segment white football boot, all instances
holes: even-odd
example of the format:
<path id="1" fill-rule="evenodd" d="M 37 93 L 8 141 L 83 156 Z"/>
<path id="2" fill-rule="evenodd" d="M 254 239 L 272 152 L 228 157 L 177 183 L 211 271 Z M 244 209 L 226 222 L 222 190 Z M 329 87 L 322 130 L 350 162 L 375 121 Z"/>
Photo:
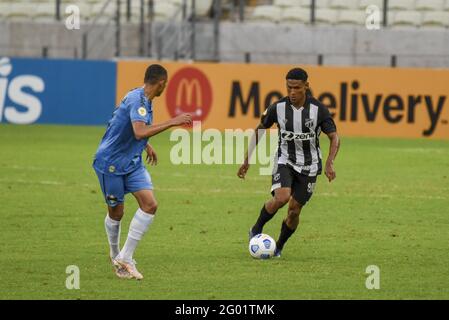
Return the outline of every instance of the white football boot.
<path id="1" fill-rule="evenodd" d="M 132 277 L 130 273 L 124 268 L 114 259 L 111 256 L 110 258 L 111 262 L 114 272 L 117 276 L 118 277 L 124 279 L 131 279 Z"/>
<path id="2" fill-rule="evenodd" d="M 120 265 L 120 266 L 128 272 L 131 277 L 136 279 L 139 280 L 143 279 L 143 275 L 137 270 L 136 265 L 136 261 L 134 260 L 130 262 L 124 260 L 119 257 L 117 257 L 114 261 Z"/>

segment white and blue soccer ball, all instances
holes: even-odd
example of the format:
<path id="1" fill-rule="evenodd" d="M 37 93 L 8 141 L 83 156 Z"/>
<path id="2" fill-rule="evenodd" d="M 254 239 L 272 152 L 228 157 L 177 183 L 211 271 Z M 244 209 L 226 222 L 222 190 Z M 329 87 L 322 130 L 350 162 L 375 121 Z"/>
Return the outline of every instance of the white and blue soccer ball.
<path id="1" fill-rule="evenodd" d="M 249 245 L 249 251 L 252 257 L 258 259 L 267 259 L 272 258 L 274 254 L 276 249 L 276 243 L 273 238 L 266 234 L 259 234 L 250 239 Z"/>

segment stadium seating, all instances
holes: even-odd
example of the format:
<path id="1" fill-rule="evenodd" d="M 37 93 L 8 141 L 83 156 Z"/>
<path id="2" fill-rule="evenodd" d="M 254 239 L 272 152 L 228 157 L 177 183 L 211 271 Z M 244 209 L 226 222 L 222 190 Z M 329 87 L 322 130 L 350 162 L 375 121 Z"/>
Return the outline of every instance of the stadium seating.
<path id="1" fill-rule="evenodd" d="M 154 5 L 154 18 L 156 21 L 167 20 L 171 18 L 179 9 L 179 7 L 172 3 L 168 2 L 156 2 Z"/>
<path id="2" fill-rule="evenodd" d="M 368 6 L 373 5 L 374 5 L 381 9 L 383 8 L 383 5 L 384 1 L 382 0 L 360 0 L 359 5 L 359 9 L 365 10 Z"/>
<path id="3" fill-rule="evenodd" d="M 391 10 L 413 10 L 414 8 L 414 0 L 389 0 L 388 3 L 388 8 Z"/>
<path id="4" fill-rule="evenodd" d="M 280 22 L 282 23 L 299 22 L 305 24 L 309 23 L 311 18 L 311 14 L 309 9 L 305 8 L 297 7 L 290 7 L 283 10 L 282 10 L 281 14 L 281 18 Z"/>
<path id="5" fill-rule="evenodd" d="M 0 2 L 0 19 L 6 19 L 6 16 L 9 11 L 10 4 L 8 3 L 6 3 Z"/>
<path id="6" fill-rule="evenodd" d="M 11 20 L 33 20 L 38 22 L 51 21 L 55 19 L 55 13 L 56 9 L 55 0 L 33 0 L 33 3 L 27 0 L 0 0 L 0 18 Z M 89 20 L 96 16 L 100 11 L 106 0 L 61 0 L 61 13 L 64 17 L 66 6 L 72 4 L 79 6 L 82 20 Z M 154 0 L 156 20 L 166 20 L 172 18 L 175 13 L 182 4 L 184 0 Z M 205 17 L 209 14 L 214 0 L 195 0 L 196 8 L 195 12 L 198 17 Z M 140 15 L 140 0 L 131 0 L 131 22 L 138 22 Z M 114 17 L 116 11 L 115 6 L 115 1 L 112 1 L 106 8 L 104 16 L 100 21 L 109 21 L 111 17 Z M 126 9 L 127 5 L 126 0 L 122 0 L 121 14 L 126 17 Z M 188 9 L 190 10 L 191 0 L 187 0 Z M 145 5 L 145 11 L 147 14 L 148 10 Z"/>
<path id="7" fill-rule="evenodd" d="M 338 12 L 337 10 L 327 9 L 317 9 L 315 13 L 315 23 L 318 24 L 335 24 L 337 21 Z"/>
<path id="8" fill-rule="evenodd" d="M 40 22 L 42 22 L 53 21 L 55 17 L 54 9 L 55 11 L 55 5 L 50 3 L 41 3 L 39 4 L 38 4 L 33 15 L 33 21 Z"/>
<path id="9" fill-rule="evenodd" d="M 444 4 L 444 0 L 417 0 L 415 6 L 415 10 L 432 11 L 439 11 L 443 9 Z"/>
<path id="10" fill-rule="evenodd" d="M 439 12 L 431 11 L 433 12 L 428 12 L 424 13 L 423 18 L 421 24 L 422 27 L 429 28 L 440 28 L 449 27 L 449 12 Z"/>
<path id="11" fill-rule="evenodd" d="M 358 0 L 330 0 L 329 7 L 329 8 L 334 9 L 356 9 L 359 3 Z"/>
<path id="12" fill-rule="evenodd" d="M 449 29 L 444 12 L 449 12 L 449 0 L 388 0 L 389 11 L 389 25 L 393 28 L 408 26 L 413 27 Z M 252 0 L 247 2 L 247 21 L 261 21 L 275 23 L 297 23 L 308 24 L 310 20 L 310 14 L 311 0 Z M 374 5 L 382 9 L 384 0 L 316 0 L 315 4 L 316 8 L 315 18 L 317 24 L 354 25 L 364 26 L 366 17 L 366 7 Z M 13 21 L 25 21 L 48 22 L 55 21 L 55 0 L 34 0 L 32 4 L 29 0 L 0 0 L 0 19 L 7 19 Z M 66 17 L 65 8 L 70 4 L 74 4 L 80 7 L 81 21 L 89 21 L 98 15 L 106 0 L 61 0 L 62 5 L 61 10 L 62 17 Z M 155 21 L 168 21 L 173 18 L 175 14 L 180 12 L 184 0 L 154 0 Z M 213 0 L 196 0 L 196 14 L 199 19 L 208 17 L 213 4 Z M 140 0 L 131 0 L 130 23 L 138 23 L 140 19 Z M 111 2 L 98 22 L 111 22 L 116 13 L 115 1 Z M 122 22 L 127 23 L 126 0 L 122 0 Z M 187 0 L 188 16 L 192 0 Z M 148 15 L 148 9 L 145 5 L 143 14 Z M 181 20 L 181 14 L 176 18 Z"/>
<path id="13" fill-rule="evenodd" d="M 258 22 L 278 22 L 280 21 L 281 13 L 281 8 L 277 7 L 278 6 L 266 5 L 260 5 L 255 8 L 250 19 L 251 21 Z"/>
<path id="14" fill-rule="evenodd" d="M 389 8 L 388 18 L 389 24 L 392 28 L 409 27 L 423 27 L 448 28 L 446 21 L 446 15 L 441 13 L 443 10 L 449 11 L 449 0 L 389 0 L 388 4 Z M 316 0 L 316 8 L 315 19 L 317 24 L 354 25 L 365 26 L 366 18 L 366 8 L 371 5 L 376 5 L 381 11 L 383 8 L 384 0 Z M 293 22 L 305 24 L 310 23 L 310 14 L 311 0 L 272 0 L 273 5 L 256 5 L 253 10 L 253 14 L 251 20 L 255 21 L 259 20 L 275 22 L 285 22 L 289 23 Z"/>
<path id="15" fill-rule="evenodd" d="M 195 14 L 200 17 L 203 17 L 208 15 L 212 7 L 213 1 L 214 0 L 205 0 L 199 1 L 197 0 L 195 3 Z M 190 8 L 190 2 L 188 7 Z"/>
<path id="16" fill-rule="evenodd" d="M 366 22 L 366 15 L 364 11 L 352 10 L 343 10 L 345 11 L 341 11 L 337 18 L 337 21 L 339 25 L 355 25 L 364 26 Z"/>
<path id="17" fill-rule="evenodd" d="M 418 27 L 421 23 L 421 15 L 419 12 L 415 11 L 398 11 L 393 15 L 393 19 L 390 19 L 393 21 L 390 21 L 390 25 L 395 28 L 400 27 Z"/>
<path id="18" fill-rule="evenodd" d="M 300 7 L 302 3 L 302 0 L 274 0 L 273 3 L 273 5 L 283 8 L 294 7 Z"/>
<path id="19" fill-rule="evenodd" d="M 329 0 L 316 0 L 315 3 L 315 7 L 318 8 L 327 8 L 328 6 Z M 302 0 L 302 6 L 308 8 L 312 7 L 311 6 L 311 0 Z"/>
<path id="20" fill-rule="evenodd" d="M 36 6 L 35 4 L 23 3 L 10 3 L 9 6 L 5 6 L 4 8 L 5 12 L 5 17 L 6 19 L 17 20 L 30 20 L 32 17 Z"/>
<path id="21" fill-rule="evenodd" d="M 115 14 L 116 14 L 116 10 L 114 6 L 106 6 L 102 14 L 102 15 L 99 16 L 97 21 L 101 22 L 100 23 L 109 21 L 114 18 Z M 97 2 L 99 3 L 95 3 L 91 8 L 91 10 L 89 13 L 89 17 L 90 19 L 94 19 L 100 14 L 102 7 L 103 9 L 104 3 L 102 2 Z"/>

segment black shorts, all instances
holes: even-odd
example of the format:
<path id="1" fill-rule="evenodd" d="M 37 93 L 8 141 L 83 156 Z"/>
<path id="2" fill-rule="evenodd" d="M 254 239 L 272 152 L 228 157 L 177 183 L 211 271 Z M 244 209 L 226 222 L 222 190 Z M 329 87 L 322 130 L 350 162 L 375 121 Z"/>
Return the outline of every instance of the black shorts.
<path id="1" fill-rule="evenodd" d="M 303 206 L 309 201 L 313 193 L 315 187 L 317 176 L 312 177 L 301 174 L 296 171 L 289 165 L 280 164 L 277 166 L 277 170 L 272 176 L 272 182 L 271 193 L 274 197 L 274 191 L 279 188 L 290 188 L 293 190 L 291 192 L 293 197 L 297 202 Z"/>

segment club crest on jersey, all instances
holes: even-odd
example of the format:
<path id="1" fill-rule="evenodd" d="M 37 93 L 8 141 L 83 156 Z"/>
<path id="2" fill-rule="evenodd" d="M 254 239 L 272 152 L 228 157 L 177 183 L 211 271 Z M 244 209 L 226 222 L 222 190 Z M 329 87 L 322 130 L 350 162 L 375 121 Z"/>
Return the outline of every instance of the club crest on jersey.
<path id="1" fill-rule="evenodd" d="M 305 119 L 305 127 L 306 127 L 310 129 L 314 128 L 313 127 L 313 119 Z"/>
<path id="2" fill-rule="evenodd" d="M 147 112 L 146 108 L 145 107 L 141 107 L 138 109 L 138 113 L 142 116 L 146 116 Z"/>

